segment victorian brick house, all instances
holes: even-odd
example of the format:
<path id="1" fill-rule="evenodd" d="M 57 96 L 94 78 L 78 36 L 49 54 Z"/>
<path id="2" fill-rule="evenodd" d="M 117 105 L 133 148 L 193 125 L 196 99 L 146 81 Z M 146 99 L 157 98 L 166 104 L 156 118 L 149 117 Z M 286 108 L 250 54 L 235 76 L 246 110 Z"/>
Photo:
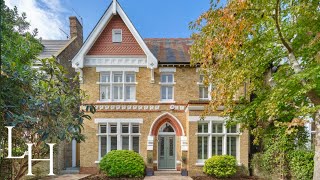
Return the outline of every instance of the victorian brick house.
<path id="1" fill-rule="evenodd" d="M 201 116 L 209 100 L 210 88 L 203 85 L 203 77 L 196 67 L 191 67 L 188 50 L 193 41 L 183 38 L 161 38 L 143 39 L 139 34 L 119 4 L 114 0 L 99 21 L 77 54 L 72 61 L 72 65 L 80 74 L 82 81 L 80 85 L 90 98 L 81 104 L 95 104 L 97 112 L 91 116 L 93 121 L 84 121 L 84 133 L 87 138 L 85 142 L 80 144 L 80 173 L 93 173 L 98 171 L 99 160 L 109 151 L 119 149 L 129 149 L 140 153 L 146 162 L 151 162 L 155 170 L 179 170 L 186 167 L 190 174 L 201 172 L 204 161 L 213 155 L 228 154 L 235 156 L 239 164 L 248 166 L 249 137 L 247 132 L 239 132 L 239 126 L 225 128 L 226 117 L 222 117 L 219 111 L 212 113 L 201 120 Z"/>

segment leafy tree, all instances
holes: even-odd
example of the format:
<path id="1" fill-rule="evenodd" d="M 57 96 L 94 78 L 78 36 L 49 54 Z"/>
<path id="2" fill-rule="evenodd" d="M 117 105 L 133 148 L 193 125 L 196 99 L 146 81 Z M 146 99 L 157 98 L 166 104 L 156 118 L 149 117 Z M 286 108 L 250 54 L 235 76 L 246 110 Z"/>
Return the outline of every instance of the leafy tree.
<path id="1" fill-rule="evenodd" d="M 10 9 L 1 1 L 1 44 L 0 109 L 0 143 L 3 153 L 0 160 L 3 161 L 7 151 L 6 147 L 7 129 L 3 126 L 15 126 L 13 134 L 14 146 L 13 155 L 22 155 L 26 148 L 25 143 L 30 142 L 34 143 L 33 150 L 33 158 L 43 158 L 48 155 L 49 149 L 45 143 L 58 143 L 65 140 L 69 141 L 75 138 L 78 142 L 84 141 L 84 137 L 81 133 L 82 124 L 85 119 L 90 119 L 90 116 L 79 110 L 80 102 L 86 98 L 85 94 L 80 90 L 79 86 L 71 86 L 78 83 L 78 77 L 71 79 L 67 78 L 67 73 L 62 66 L 58 64 L 55 58 L 39 60 L 42 63 L 39 69 L 34 68 L 33 64 L 37 58 L 42 49 L 39 39 L 36 38 L 37 30 L 34 30 L 32 33 L 28 32 L 29 24 L 24 13 L 20 16 L 16 8 Z M 14 179 L 18 179 L 22 178 L 27 170 L 27 158 L 23 159 L 12 159 Z M 87 108 L 94 113 L 95 109 L 92 105 Z M 39 162 L 33 162 L 34 165 Z"/>
<path id="2" fill-rule="evenodd" d="M 219 105 L 225 105 L 225 114 L 230 116 L 232 120 L 243 123 L 246 128 L 253 128 L 252 132 L 256 138 L 254 143 L 258 143 L 267 128 L 279 123 L 287 128 L 286 134 L 293 133 L 311 117 L 315 117 L 317 127 L 314 163 L 314 179 L 320 179 L 320 152 L 320 53 L 320 22 L 319 0 L 274 0 L 270 1 L 262 0 L 229 0 L 225 6 L 220 6 L 219 2 L 211 1 L 210 9 L 189 26 L 197 32 L 191 36 L 195 40 L 190 50 L 192 62 L 194 64 L 200 64 L 208 83 L 212 83 L 215 88 L 212 92 L 211 108 L 215 108 Z M 246 94 L 239 94 L 239 89 L 246 88 Z M 241 95 L 239 103 L 234 101 L 234 97 Z"/>

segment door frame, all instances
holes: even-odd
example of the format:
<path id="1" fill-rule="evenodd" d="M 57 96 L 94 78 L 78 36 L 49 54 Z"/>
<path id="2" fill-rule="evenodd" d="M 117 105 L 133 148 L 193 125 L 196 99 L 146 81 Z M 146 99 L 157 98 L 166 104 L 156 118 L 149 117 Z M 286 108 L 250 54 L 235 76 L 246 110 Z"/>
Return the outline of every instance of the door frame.
<path id="1" fill-rule="evenodd" d="M 157 137 L 157 170 L 161 171 L 172 170 L 177 170 L 177 153 L 176 149 L 177 149 L 176 143 L 177 139 L 176 132 L 160 132 L 159 130 Z M 174 136 L 174 146 L 175 144 L 174 153 L 175 156 L 174 161 L 174 168 L 168 169 L 159 169 L 159 147 L 160 149 L 159 142 L 160 136 Z M 172 126 L 171 123 L 170 125 Z"/>

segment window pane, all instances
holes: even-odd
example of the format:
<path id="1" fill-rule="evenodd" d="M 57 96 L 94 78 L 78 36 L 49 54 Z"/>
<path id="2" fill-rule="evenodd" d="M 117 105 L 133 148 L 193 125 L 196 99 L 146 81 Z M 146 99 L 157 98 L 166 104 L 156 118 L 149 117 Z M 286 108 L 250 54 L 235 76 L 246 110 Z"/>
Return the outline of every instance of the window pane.
<path id="1" fill-rule="evenodd" d="M 122 136 L 122 149 L 125 150 L 129 150 L 129 137 L 127 136 Z"/>
<path id="2" fill-rule="evenodd" d="M 223 131 L 223 124 L 221 123 L 213 123 L 212 129 L 212 133 L 222 133 Z"/>
<path id="3" fill-rule="evenodd" d="M 222 137 L 212 137 L 212 155 L 222 155 Z"/>
<path id="4" fill-rule="evenodd" d="M 113 86 L 113 97 L 114 95 L 113 99 L 118 100 L 119 100 L 123 99 L 122 95 L 123 93 L 123 86 L 121 85 L 116 85 L 118 86 Z"/>
<path id="5" fill-rule="evenodd" d="M 208 149 L 207 145 L 208 145 L 207 143 L 208 137 L 204 136 L 200 136 L 199 138 L 198 136 L 198 159 L 207 159 L 207 153 Z"/>
<path id="6" fill-rule="evenodd" d="M 139 133 L 139 125 L 132 125 L 132 133 Z"/>
<path id="7" fill-rule="evenodd" d="M 139 152 L 139 137 L 136 136 L 132 138 L 132 145 L 133 151 L 137 152 L 138 154 Z"/>
<path id="8" fill-rule="evenodd" d="M 130 73 L 126 74 L 126 82 L 135 82 L 135 74 L 132 73 L 128 74 Z"/>
<path id="9" fill-rule="evenodd" d="M 203 83 L 204 79 L 204 75 L 200 75 L 199 82 L 202 83 Z"/>
<path id="10" fill-rule="evenodd" d="M 113 29 L 112 40 L 114 42 L 122 42 L 122 34 L 121 29 Z"/>
<path id="11" fill-rule="evenodd" d="M 174 143 L 173 145 L 174 141 L 173 143 L 173 137 L 170 137 L 169 140 L 169 156 L 173 156 L 174 150 Z"/>
<path id="12" fill-rule="evenodd" d="M 223 145 L 222 141 L 222 137 L 218 137 L 217 142 L 217 153 L 218 155 L 222 155 L 222 145 Z"/>
<path id="13" fill-rule="evenodd" d="M 198 126 L 198 133 L 208 133 L 208 123 L 199 123 Z"/>
<path id="14" fill-rule="evenodd" d="M 227 137 L 227 152 L 229 155 L 236 156 L 236 137 Z"/>
<path id="15" fill-rule="evenodd" d="M 168 99 L 173 99 L 173 87 L 167 87 L 168 91 Z"/>
<path id="16" fill-rule="evenodd" d="M 105 136 L 101 136 L 100 139 L 101 143 L 100 141 L 101 146 L 100 153 L 101 153 L 101 157 L 103 157 L 107 152 L 107 137 Z"/>
<path id="17" fill-rule="evenodd" d="M 202 159 L 202 137 L 198 137 L 198 159 Z"/>
<path id="18" fill-rule="evenodd" d="M 161 88 L 161 99 L 167 99 L 167 95 L 166 97 L 167 91 L 167 87 L 163 86 Z"/>
<path id="19" fill-rule="evenodd" d="M 126 86 L 126 96 L 125 94 L 126 100 L 134 100 L 135 98 L 135 86 Z"/>
<path id="20" fill-rule="evenodd" d="M 102 85 L 100 87 L 100 99 L 102 100 L 106 100 L 110 99 L 110 86 L 106 86 Z"/>
<path id="21" fill-rule="evenodd" d="M 106 125 L 100 125 L 100 133 L 106 133 L 107 132 L 107 128 Z"/>
<path id="22" fill-rule="evenodd" d="M 129 126 L 127 125 L 122 125 L 122 133 L 129 133 Z"/>
<path id="23" fill-rule="evenodd" d="M 167 76 L 167 82 L 169 83 L 173 83 L 173 76 L 174 75 L 170 74 L 168 75 Z"/>
<path id="24" fill-rule="evenodd" d="M 207 139 L 209 139 L 207 137 L 203 137 L 204 144 L 203 148 L 204 146 L 204 151 L 203 149 L 204 152 L 203 159 L 207 159 L 208 155 L 207 150 L 208 152 L 208 143 Z"/>
<path id="25" fill-rule="evenodd" d="M 227 129 L 227 133 L 237 133 L 237 129 L 236 124 L 235 126 L 231 126 L 231 127 Z"/>
<path id="26" fill-rule="evenodd" d="M 113 150 L 117 150 L 117 137 L 115 136 L 111 136 L 111 148 L 109 149 Z"/>
<path id="27" fill-rule="evenodd" d="M 101 73 L 100 79 L 101 77 L 100 82 L 110 82 L 110 74 L 108 73 L 103 73 L 102 75 Z"/>
<path id="28" fill-rule="evenodd" d="M 115 72 L 113 75 L 113 82 L 122 82 L 122 72 Z"/>
<path id="29" fill-rule="evenodd" d="M 166 75 L 162 74 L 161 77 L 161 82 L 166 82 Z"/>
<path id="30" fill-rule="evenodd" d="M 110 125 L 110 133 L 117 133 L 117 125 Z"/>

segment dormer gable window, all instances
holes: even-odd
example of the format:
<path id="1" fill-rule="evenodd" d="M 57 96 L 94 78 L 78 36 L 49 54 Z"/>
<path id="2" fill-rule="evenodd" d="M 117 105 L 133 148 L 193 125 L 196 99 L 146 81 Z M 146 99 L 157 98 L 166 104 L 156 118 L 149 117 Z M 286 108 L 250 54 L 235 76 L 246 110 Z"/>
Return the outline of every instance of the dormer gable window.
<path id="1" fill-rule="evenodd" d="M 112 32 L 112 42 L 114 43 L 118 43 L 122 42 L 122 30 L 120 29 L 113 29 Z"/>

